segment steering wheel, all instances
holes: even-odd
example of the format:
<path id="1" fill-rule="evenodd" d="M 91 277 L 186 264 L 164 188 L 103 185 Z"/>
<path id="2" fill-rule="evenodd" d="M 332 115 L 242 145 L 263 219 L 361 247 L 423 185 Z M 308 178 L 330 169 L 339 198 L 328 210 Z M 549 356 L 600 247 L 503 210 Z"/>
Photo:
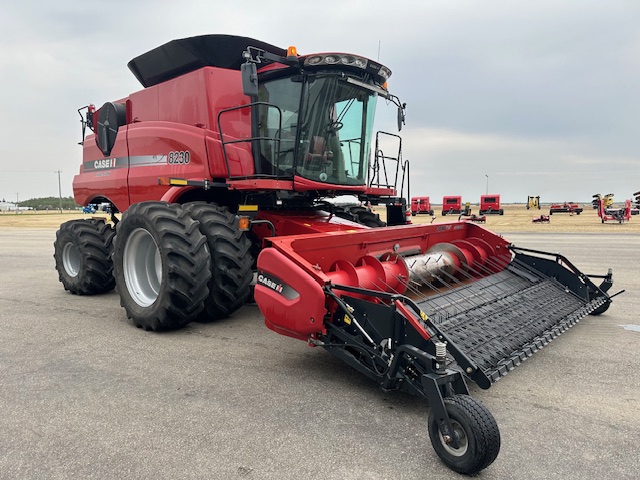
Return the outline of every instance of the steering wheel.
<path id="1" fill-rule="evenodd" d="M 339 121 L 332 121 L 325 127 L 325 131 L 328 132 L 336 132 L 343 128 L 343 123 Z"/>

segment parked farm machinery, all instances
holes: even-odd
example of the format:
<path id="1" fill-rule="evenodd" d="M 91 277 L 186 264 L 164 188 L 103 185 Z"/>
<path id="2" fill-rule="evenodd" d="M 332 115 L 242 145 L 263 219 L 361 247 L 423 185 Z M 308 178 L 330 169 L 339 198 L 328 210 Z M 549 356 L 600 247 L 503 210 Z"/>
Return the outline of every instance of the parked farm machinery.
<path id="1" fill-rule="evenodd" d="M 535 209 L 535 208 L 539 209 L 541 208 L 540 203 L 540 196 L 528 196 L 528 198 L 526 206 L 527 209 Z"/>
<path id="2" fill-rule="evenodd" d="M 592 196 L 593 200 L 592 201 L 592 205 L 593 209 L 599 209 L 599 202 L 602 201 L 605 209 L 609 208 L 613 205 L 614 201 L 614 194 L 610 193 L 603 196 L 604 195 L 599 194 L 595 194 Z"/>
<path id="3" fill-rule="evenodd" d="M 501 207 L 500 199 L 500 195 L 494 195 L 481 195 L 480 204 L 480 209 L 479 211 L 480 215 L 503 215 L 504 211 Z"/>
<path id="4" fill-rule="evenodd" d="M 552 203 L 550 206 L 549 215 L 553 215 L 555 213 L 566 213 L 580 215 L 584 209 L 574 202 L 565 202 L 563 203 Z"/>
<path id="5" fill-rule="evenodd" d="M 486 215 L 480 215 L 472 214 L 468 216 L 467 216 L 461 214 L 458 219 L 459 220 L 463 219 L 475 223 L 486 223 L 486 219 L 487 219 Z"/>
<path id="6" fill-rule="evenodd" d="M 442 216 L 451 215 L 459 215 L 461 214 L 467 216 L 471 215 L 472 211 L 470 207 L 470 203 L 466 202 L 463 207 L 462 196 L 444 196 L 443 199 L 442 212 Z"/>
<path id="7" fill-rule="evenodd" d="M 604 208 L 605 201 L 602 199 L 598 199 L 598 215 L 601 220 L 601 223 L 610 222 L 615 222 L 622 223 L 630 220 L 632 215 L 631 201 L 630 199 L 626 200 L 624 206 L 620 208 Z"/>
<path id="8" fill-rule="evenodd" d="M 550 217 L 547 215 L 541 214 L 541 215 L 532 219 L 532 223 L 550 223 Z"/>
<path id="9" fill-rule="evenodd" d="M 378 96 L 395 105 L 399 130 L 404 121 L 404 105 L 386 89 L 391 70 L 362 56 L 340 53 L 299 55 L 293 47 L 285 50 L 247 37 L 210 35 L 172 41 L 130 61 L 129 67 L 145 88 L 117 101 L 83 109 L 83 162 L 73 184 L 76 202 L 83 205 L 108 203 L 112 223 L 94 218 L 63 223 L 55 236 L 54 257 L 63 288 L 77 295 L 100 294 L 115 288 L 126 314 L 137 327 L 154 331 L 180 328 L 195 320 L 210 320 L 234 314 L 249 299 L 255 276 L 254 298 L 270 330 L 327 350 L 387 390 L 403 390 L 429 400 L 428 433 L 441 461 L 457 472 L 474 474 L 489 466 L 498 455 L 501 441 L 497 423 L 486 407 L 469 395 L 468 378 L 485 389 L 586 315 L 603 313 L 611 304 L 612 273 L 588 277 L 561 255 L 520 248 L 471 221 L 408 226 L 404 187 L 408 172 L 399 135 L 371 131 Z M 335 206 L 323 198 L 354 194 L 362 203 L 387 206 L 386 225 L 364 206 Z M 462 213 L 461 197 L 444 197 L 443 213 Z"/>
<path id="10" fill-rule="evenodd" d="M 431 205 L 430 197 L 426 196 L 427 197 L 411 197 L 411 215 L 414 216 L 421 214 L 434 215 L 434 211 Z"/>

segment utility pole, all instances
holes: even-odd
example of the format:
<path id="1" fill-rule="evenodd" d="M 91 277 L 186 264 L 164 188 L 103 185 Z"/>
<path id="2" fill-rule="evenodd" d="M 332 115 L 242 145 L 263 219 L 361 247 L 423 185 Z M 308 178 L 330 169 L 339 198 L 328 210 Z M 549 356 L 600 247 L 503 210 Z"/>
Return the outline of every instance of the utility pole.
<path id="1" fill-rule="evenodd" d="M 485 175 L 486 179 L 486 195 L 488 195 L 488 191 L 489 191 L 488 187 L 489 185 L 489 177 L 486 173 Z"/>
<path id="2" fill-rule="evenodd" d="M 19 208 L 19 194 L 20 193 L 16 192 L 16 214 L 18 214 Z"/>
<path id="3" fill-rule="evenodd" d="M 58 177 L 59 193 L 59 212 L 62 213 L 62 202 L 61 187 L 61 183 L 60 178 L 61 170 L 58 170 L 53 173 L 57 173 Z"/>

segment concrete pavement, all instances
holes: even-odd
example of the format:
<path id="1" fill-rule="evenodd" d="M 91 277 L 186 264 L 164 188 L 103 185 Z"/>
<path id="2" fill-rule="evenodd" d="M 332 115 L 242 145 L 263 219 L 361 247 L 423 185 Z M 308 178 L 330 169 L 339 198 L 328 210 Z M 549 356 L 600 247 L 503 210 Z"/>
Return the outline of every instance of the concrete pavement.
<path id="1" fill-rule="evenodd" d="M 428 407 L 423 400 L 400 393 L 387 393 L 324 351 L 266 330 L 256 306 L 246 306 L 227 320 L 209 324 L 192 324 L 180 331 L 158 334 L 136 329 L 127 319 L 115 293 L 91 297 L 72 296 L 59 285 L 52 255 L 55 230 L 0 229 L 0 479 L 377 479 L 446 479 L 459 477 L 440 463 L 429 442 L 426 426 Z M 600 274 L 614 268 L 614 292 L 625 289 L 605 315 L 586 318 L 487 391 L 472 387 L 472 393 L 492 411 L 502 431 L 502 448 L 496 462 L 478 476 L 484 479 L 633 479 L 640 473 L 640 333 L 620 325 L 639 325 L 640 297 L 640 239 L 635 235 L 537 233 L 504 235 L 519 246 L 563 253 L 585 273 Z"/>

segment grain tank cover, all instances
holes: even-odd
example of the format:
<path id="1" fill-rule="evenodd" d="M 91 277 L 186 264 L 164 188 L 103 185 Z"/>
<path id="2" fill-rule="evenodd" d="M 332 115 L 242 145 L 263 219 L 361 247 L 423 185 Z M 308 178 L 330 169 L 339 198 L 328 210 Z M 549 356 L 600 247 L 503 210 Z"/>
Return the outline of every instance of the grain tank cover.
<path id="1" fill-rule="evenodd" d="M 281 56 L 286 56 L 286 50 L 252 38 L 230 35 L 212 34 L 173 40 L 133 59 L 128 64 L 129 68 L 144 87 L 152 86 L 206 66 L 238 70 L 245 61 L 242 54 L 250 46 Z M 271 63 L 263 60 L 263 64 Z"/>

